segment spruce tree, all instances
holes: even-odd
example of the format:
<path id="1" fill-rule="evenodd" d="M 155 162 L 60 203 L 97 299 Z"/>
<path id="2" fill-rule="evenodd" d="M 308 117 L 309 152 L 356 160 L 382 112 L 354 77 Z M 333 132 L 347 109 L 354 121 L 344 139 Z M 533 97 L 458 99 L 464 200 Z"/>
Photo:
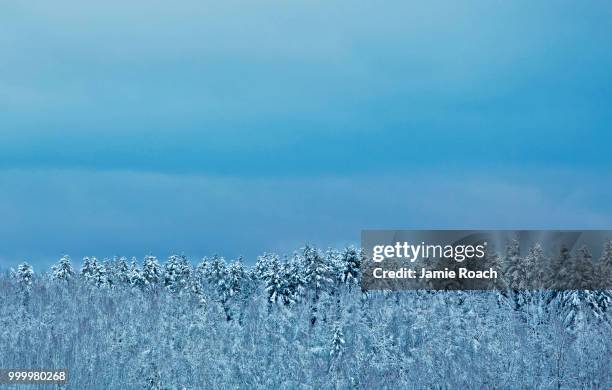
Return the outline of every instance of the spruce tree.
<path id="1" fill-rule="evenodd" d="M 552 267 L 551 271 L 549 274 L 550 279 L 547 284 L 550 289 L 559 290 L 567 289 L 571 288 L 568 282 L 571 277 L 572 267 L 572 257 L 570 251 L 566 247 L 562 247 L 558 256 L 554 257 L 551 263 Z"/>
<path id="2" fill-rule="evenodd" d="M 341 358 L 345 348 L 345 338 L 340 325 L 336 324 L 333 335 L 331 345 L 330 355 L 332 359 L 337 359 Z"/>
<path id="3" fill-rule="evenodd" d="M 503 271 L 504 280 L 509 289 L 514 290 L 520 290 L 522 282 L 525 278 L 523 265 L 521 263 L 519 240 L 513 239 L 506 247 L 506 252 L 503 261 Z"/>
<path id="4" fill-rule="evenodd" d="M 128 277 L 129 283 L 132 287 L 142 288 L 146 285 L 146 281 L 138 267 L 137 261 L 135 257 L 132 259 L 130 269 L 128 273 Z"/>
<path id="5" fill-rule="evenodd" d="M 30 301 L 30 296 L 32 288 L 34 275 L 34 271 L 31 265 L 26 262 L 22 262 L 24 263 L 19 264 L 17 270 L 12 272 L 12 276 L 16 281 L 20 291 L 22 305 L 24 308 L 28 306 Z"/>
<path id="6" fill-rule="evenodd" d="M 130 270 L 125 257 L 121 256 L 122 257 L 115 257 L 113 262 L 112 269 L 112 277 L 117 283 L 126 284 L 130 284 L 129 275 Z"/>
<path id="7" fill-rule="evenodd" d="M 93 274 L 92 266 L 91 265 L 90 258 L 88 257 L 84 257 L 83 260 L 82 266 L 80 271 L 80 275 L 85 281 L 89 281 L 91 278 Z"/>
<path id="8" fill-rule="evenodd" d="M 254 277 L 259 280 L 263 280 L 267 273 L 274 259 L 278 260 L 278 255 L 271 253 L 265 253 L 262 255 L 257 257 L 257 259 L 252 271 Z"/>
<path id="9" fill-rule="evenodd" d="M 92 272 L 89 280 L 93 283 L 94 286 L 99 287 L 104 287 L 109 285 L 107 275 L 107 262 L 104 264 L 100 264 L 97 260 L 97 258 L 93 257 L 91 263 L 91 268 Z"/>
<path id="10" fill-rule="evenodd" d="M 217 290 L 224 284 L 227 271 L 227 266 L 224 258 L 216 255 L 211 259 L 207 272 L 208 271 L 206 276 L 208 281 L 213 288 Z"/>
<path id="11" fill-rule="evenodd" d="M 65 254 L 56 264 L 52 266 L 52 278 L 55 280 L 67 281 L 71 280 L 74 276 L 74 271 L 71 264 L 70 257 Z"/>
<path id="12" fill-rule="evenodd" d="M 176 292 L 182 291 L 188 287 L 191 274 L 191 267 L 187 258 L 183 256 L 172 255 L 168 260 L 164 266 L 164 285 L 169 291 Z"/>
<path id="13" fill-rule="evenodd" d="M 311 325 L 315 325 L 317 320 L 317 304 L 325 290 L 331 282 L 329 275 L 330 268 L 325 259 L 317 249 L 307 246 L 303 250 L 303 275 L 306 289 L 311 295 Z"/>
<path id="14" fill-rule="evenodd" d="M 12 273 L 13 277 L 21 288 L 26 290 L 30 290 L 32 286 L 34 273 L 33 267 L 27 262 L 22 262 L 24 263 L 19 264 L 17 270 Z"/>
<path id="15" fill-rule="evenodd" d="M 313 298 L 316 302 L 320 297 L 320 296 L 332 280 L 331 279 L 329 274 L 330 268 L 326 261 L 324 256 L 321 255 L 320 251 L 313 247 L 305 246 L 303 253 L 303 270 L 305 285 L 313 293 Z"/>
<path id="16" fill-rule="evenodd" d="M 160 264 L 154 256 L 149 255 L 144 258 L 142 270 L 142 276 L 145 282 L 145 285 L 150 289 L 154 289 L 160 284 L 162 275 Z"/>
<path id="17" fill-rule="evenodd" d="M 342 274 L 341 278 L 342 282 L 347 284 L 351 286 L 358 284 L 360 279 L 361 271 L 362 256 L 360 252 L 353 247 L 347 247 L 342 253 L 341 259 L 343 267 L 342 268 Z"/>
<path id="18" fill-rule="evenodd" d="M 243 284 L 246 280 L 247 276 L 246 272 L 241 260 L 237 260 L 229 265 L 227 272 L 227 276 L 225 279 L 224 293 L 230 297 L 234 297 L 236 295 L 240 293 Z"/>
<path id="19" fill-rule="evenodd" d="M 549 259 L 545 255 L 541 244 L 537 243 L 531 248 L 523 260 L 524 278 L 522 285 L 524 289 L 534 290 L 543 288 L 545 281 L 548 276 Z"/>
<path id="20" fill-rule="evenodd" d="M 612 290 L 612 240 L 610 240 L 605 242 L 602 254 L 599 260 L 598 272 L 599 276 L 598 284 L 601 289 Z"/>
<path id="21" fill-rule="evenodd" d="M 265 269 L 262 268 L 260 277 L 263 281 L 268 297 L 268 301 L 271 303 L 284 303 L 285 301 L 284 295 L 286 291 L 284 268 L 277 256 L 266 257 L 266 264 Z"/>

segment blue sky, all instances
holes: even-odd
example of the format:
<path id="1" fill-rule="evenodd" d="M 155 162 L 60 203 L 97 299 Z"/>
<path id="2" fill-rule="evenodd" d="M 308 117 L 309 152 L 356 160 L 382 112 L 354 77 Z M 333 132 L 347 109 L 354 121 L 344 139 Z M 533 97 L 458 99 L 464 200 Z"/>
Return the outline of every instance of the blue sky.
<path id="1" fill-rule="evenodd" d="M 266 250 L 291 251 L 309 241 L 324 246 L 356 243 L 362 228 L 456 227 L 460 228 L 611 227 L 612 115 L 612 7 L 609 2 L 451 1 L 366 3 L 350 1 L 253 2 L 241 1 L 149 1 L 89 3 L 62 0 L 54 2 L 11 2 L 0 6 L 0 268 L 26 259 L 42 267 L 66 252 L 76 258 L 88 255 L 164 256 L 182 251 L 196 258 L 216 252 L 230 258 L 244 255 L 248 261 Z"/>

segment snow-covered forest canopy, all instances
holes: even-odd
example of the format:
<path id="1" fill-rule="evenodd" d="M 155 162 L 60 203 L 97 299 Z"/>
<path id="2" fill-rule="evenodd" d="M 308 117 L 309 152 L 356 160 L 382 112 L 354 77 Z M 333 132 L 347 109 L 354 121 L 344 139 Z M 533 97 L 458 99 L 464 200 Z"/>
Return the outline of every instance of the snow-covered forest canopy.
<path id="1" fill-rule="evenodd" d="M 227 389 L 445 388 L 602 388 L 612 388 L 612 328 L 611 290 L 585 290 L 413 291 L 362 291 L 360 286 L 362 255 L 358 249 L 328 250 L 307 247 L 291 255 L 263 254 L 252 267 L 246 267 L 240 260 L 228 261 L 218 256 L 204 259 L 196 265 L 184 256 L 171 256 L 163 263 L 151 255 L 141 261 L 119 257 L 112 259 L 85 258 L 78 267 L 65 255 L 47 272 L 36 272 L 27 262 L 0 276 L 0 368 L 69 368 L 69 389 Z M 551 262 L 562 275 L 579 267 L 582 274 L 598 278 L 612 278 L 612 243 L 608 242 L 600 259 L 593 259 L 587 248 L 562 253 Z M 516 246 L 509 245 L 502 257 L 506 264 L 513 264 L 512 277 L 531 279 L 529 264 L 542 255 L 536 246 L 522 259 Z"/>

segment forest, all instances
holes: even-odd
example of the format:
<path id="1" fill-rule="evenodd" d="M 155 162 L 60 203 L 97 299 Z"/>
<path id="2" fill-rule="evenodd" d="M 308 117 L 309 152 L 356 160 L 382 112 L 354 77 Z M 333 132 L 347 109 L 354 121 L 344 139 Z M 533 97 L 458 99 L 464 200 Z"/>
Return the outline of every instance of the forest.
<path id="1" fill-rule="evenodd" d="M 86 256 L 78 266 L 65 255 L 47 271 L 37 272 L 26 261 L 0 276 L 0 368 L 68 368 L 70 383 L 55 388 L 84 389 L 446 389 L 531 389 L 612 389 L 612 308 L 612 291 L 592 288 L 594 281 L 612 277 L 612 242 L 607 242 L 601 258 L 593 259 L 587 247 L 561 254 L 550 263 L 556 267 L 551 278 L 572 274 L 574 269 L 587 276 L 582 290 L 520 288 L 519 281 L 540 277 L 529 274 L 534 259 L 543 255 L 537 245 L 521 257 L 517 245 L 509 245 L 499 256 L 506 275 L 505 287 L 489 291 L 363 291 L 360 282 L 364 257 L 358 248 L 320 250 L 310 245 L 286 256 L 266 252 L 248 267 L 241 259 L 229 261 L 217 255 L 196 262 L 182 255 L 174 255 L 161 262 L 157 257 L 100 259 Z M 29 388 L 50 388 L 32 384 Z"/>

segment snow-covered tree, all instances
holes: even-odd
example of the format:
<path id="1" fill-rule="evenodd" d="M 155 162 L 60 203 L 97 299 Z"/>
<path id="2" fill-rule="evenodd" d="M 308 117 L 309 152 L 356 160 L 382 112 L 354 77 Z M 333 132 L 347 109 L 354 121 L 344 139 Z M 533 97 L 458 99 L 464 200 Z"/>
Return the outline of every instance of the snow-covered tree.
<path id="1" fill-rule="evenodd" d="M 354 285 L 358 284 L 361 276 L 361 270 L 362 256 L 359 250 L 357 250 L 353 247 L 349 247 L 344 249 L 341 256 L 342 267 L 341 272 L 341 281 L 349 285 Z"/>
<path id="2" fill-rule="evenodd" d="M 562 274 L 566 289 L 560 296 L 565 325 L 574 330 L 584 328 L 587 321 L 591 318 L 602 318 L 604 314 L 605 308 L 601 306 L 602 302 L 597 291 L 592 290 L 596 284 L 595 279 L 594 266 L 591 253 L 586 246 L 582 246 L 570 260 L 567 274 Z"/>
<path id="3" fill-rule="evenodd" d="M 274 303 L 287 303 L 287 297 L 284 296 L 287 291 L 285 276 L 285 270 L 278 257 L 274 256 L 275 257 L 266 257 L 265 261 L 266 263 L 265 268 L 261 267 L 261 274 L 260 279 L 263 280 L 268 297 L 269 302 Z M 261 265 L 262 256 L 259 259 Z"/>
<path id="4" fill-rule="evenodd" d="M 194 271 L 192 279 L 196 280 L 202 289 L 208 282 L 208 277 L 210 264 L 210 260 L 205 256 L 197 265 Z"/>
<path id="5" fill-rule="evenodd" d="M 200 279 L 195 277 L 190 279 L 190 290 L 192 295 L 197 303 L 199 309 L 206 306 L 207 301 L 205 292 Z"/>
<path id="6" fill-rule="evenodd" d="M 11 274 L 12 278 L 16 281 L 19 288 L 21 299 L 21 303 L 23 308 L 28 307 L 30 302 L 30 297 L 33 284 L 34 271 L 31 265 L 26 262 L 22 262 L 24 263 L 19 264 L 17 270 L 12 270 Z"/>
<path id="7" fill-rule="evenodd" d="M 81 277 L 85 280 L 87 281 L 92 277 L 93 273 L 92 264 L 91 266 L 90 258 L 88 257 L 84 257 L 83 260 L 82 266 L 80 272 Z"/>
<path id="8" fill-rule="evenodd" d="M 65 255 L 52 267 L 52 278 L 56 280 L 69 281 L 74 277 L 75 273 L 72 266 L 69 256 Z"/>
<path id="9" fill-rule="evenodd" d="M 113 261 L 112 268 L 112 279 L 117 283 L 125 284 L 129 284 L 130 280 L 129 275 L 130 269 L 127 263 L 127 259 L 122 256 L 120 257 L 115 257 Z"/>
<path id="10" fill-rule="evenodd" d="M 146 285 L 146 281 L 138 267 L 136 258 L 132 258 L 130 269 L 128 273 L 128 278 L 129 282 L 132 287 L 141 288 Z"/>
<path id="11" fill-rule="evenodd" d="M 595 281 L 594 264 L 592 260 L 592 256 L 589 250 L 586 246 L 583 246 L 577 250 L 576 255 L 572 257 L 570 268 L 570 271 L 566 277 L 565 280 L 567 284 L 568 288 L 579 290 L 591 290 L 595 285 Z"/>
<path id="12" fill-rule="evenodd" d="M 240 260 L 236 260 L 224 269 L 222 268 L 217 268 L 218 264 L 213 263 L 210 268 L 214 270 L 219 269 L 214 278 L 216 279 L 217 292 L 226 315 L 226 318 L 229 322 L 233 317 L 234 305 L 240 301 L 239 295 L 241 291 L 243 283 L 246 282 L 247 274 Z"/>
<path id="13" fill-rule="evenodd" d="M 104 281 L 105 287 L 107 287 L 112 288 L 115 284 L 119 283 L 119 280 L 117 279 L 117 275 L 115 275 L 114 268 L 109 259 L 104 259 L 102 263 L 102 267 L 104 275 Z"/>
<path id="14" fill-rule="evenodd" d="M 141 273 L 147 287 L 153 289 L 159 285 L 161 281 L 162 273 L 161 267 L 156 257 L 148 255 L 150 256 L 145 256 Z"/>
<path id="15" fill-rule="evenodd" d="M 341 358 L 345 348 L 345 339 L 344 334 L 340 325 L 335 326 L 331 344 L 330 355 L 333 359 Z"/>
<path id="16" fill-rule="evenodd" d="M 599 260 L 599 264 L 598 269 L 599 279 L 598 284 L 601 289 L 612 290 L 612 240 L 610 240 L 605 242 L 602 254 Z"/>
<path id="17" fill-rule="evenodd" d="M 559 254 L 552 259 L 550 278 L 547 284 L 552 289 L 559 290 L 569 288 L 567 281 L 574 276 L 570 275 L 572 274 L 573 260 L 571 254 L 568 248 L 562 247 Z"/>
<path id="18" fill-rule="evenodd" d="M 343 275 L 344 265 L 341 252 L 334 248 L 329 248 L 324 252 L 325 263 L 328 268 L 328 274 L 330 281 L 337 285 L 343 283 Z"/>
<path id="19" fill-rule="evenodd" d="M 330 268 L 326 261 L 325 257 L 315 248 L 305 246 L 303 253 L 303 270 L 305 285 L 312 293 L 315 300 L 318 300 L 324 289 L 328 287 L 332 280 L 329 274 Z"/>
<path id="20" fill-rule="evenodd" d="M 188 259 L 184 256 L 171 255 L 164 266 L 164 286 L 171 291 L 174 292 L 182 291 L 188 287 L 191 274 L 191 266 Z"/>
<path id="21" fill-rule="evenodd" d="M 253 275 L 256 279 L 263 280 L 269 269 L 271 265 L 274 261 L 278 261 L 279 257 L 276 253 L 265 253 L 262 255 L 257 257 L 257 259 L 252 271 Z"/>
<path id="22" fill-rule="evenodd" d="M 20 287 L 27 290 L 31 289 L 33 281 L 34 273 L 33 267 L 27 262 L 24 262 L 18 265 L 17 270 L 12 272 L 13 277 L 17 282 Z"/>
<path id="23" fill-rule="evenodd" d="M 303 250 L 303 256 L 302 260 L 303 264 L 302 268 L 304 281 L 306 289 L 311 296 L 311 308 L 312 314 L 310 322 L 312 326 L 316 324 L 318 311 L 317 304 L 326 288 L 328 288 L 332 280 L 329 275 L 330 268 L 325 259 L 317 249 L 307 246 Z"/>
<path id="24" fill-rule="evenodd" d="M 305 293 L 305 284 L 303 268 L 302 269 L 303 264 L 300 257 L 295 255 L 283 263 L 284 281 L 285 288 L 282 293 L 284 302 L 287 304 L 292 304 L 300 301 Z"/>
<path id="25" fill-rule="evenodd" d="M 546 282 L 546 278 L 548 278 L 549 272 L 550 260 L 545 255 L 541 244 L 537 243 L 531 248 L 523 260 L 524 278 L 521 284 L 521 288 L 533 290 L 543 288 Z"/>
<path id="26" fill-rule="evenodd" d="M 519 290 L 525 279 L 525 269 L 522 263 L 522 260 L 520 256 L 520 246 L 518 240 L 512 240 L 506 247 L 506 252 L 503 261 L 503 275 L 505 283 L 511 290 Z"/>
<path id="27" fill-rule="evenodd" d="M 233 298 L 236 295 L 241 292 L 242 285 L 246 280 L 247 276 L 246 272 L 241 260 L 237 260 L 230 264 L 227 270 L 227 275 L 224 280 L 223 287 L 223 294 Z"/>
<path id="28" fill-rule="evenodd" d="M 107 268 L 108 268 L 107 264 L 100 264 L 97 259 L 98 258 L 93 257 L 91 261 L 91 274 L 89 280 L 94 286 L 99 287 L 105 287 L 109 285 L 107 275 Z"/>
<path id="29" fill-rule="evenodd" d="M 211 260 L 209 264 L 206 277 L 208 281 L 213 288 L 218 289 L 224 284 L 227 271 L 227 266 L 224 258 L 215 255 Z"/>

